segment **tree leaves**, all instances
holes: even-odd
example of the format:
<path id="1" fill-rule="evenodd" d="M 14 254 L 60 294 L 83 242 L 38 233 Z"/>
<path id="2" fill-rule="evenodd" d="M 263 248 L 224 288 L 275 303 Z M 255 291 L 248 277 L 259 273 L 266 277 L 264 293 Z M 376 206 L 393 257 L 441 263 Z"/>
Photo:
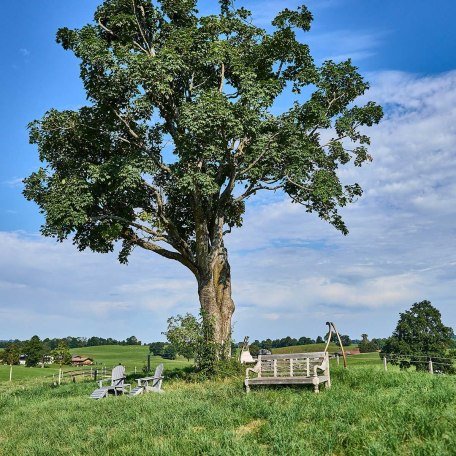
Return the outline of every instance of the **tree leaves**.
<path id="1" fill-rule="evenodd" d="M 233 227 L 242 225 L 246 199 L 261 191 L 279 190 L 344 233 L 349 232 L 337 210 L 363 194 L 358 184 L 340 182 L 338 168 L 351 162 L 358 166 L 371 160 L 367 147 L 370 141 L 362 129 L 380 122 L 382 109 L 372 102 L 360 107 L 352 103 L 369 88 L 351 62 L 325 62 L 319 69 L 313 62 L 308 46 L 297 39 L 296 30 L 309 30 L 313 15 L 303 6 L 296 10 L 284 9 L 273 21 L 274 32 L 270 33 L 252 24 L 248 10 L 235 8 L 234 2 L 221 0 L 219 15 L 202 16 L 197 13 L 195 0 L 105 0 L 95 12 L 94 21 L 78 30 L 59 29 L 56 40 L 81 60 L 81 76 L 90 104 L 76 111 L 50 111 L 41 119 L 30 124 L 30 139 L 38 148 L 43 167 L 26 179 L 25 196 L 37 202 L 46 217 L 43 233 L 61 240 L 72 234 L 78 247 L 102 251 L 111 251 L 116 241 L 124 240 L 120 260 L 125 263 L 133 247 L 137 245 L 177 260 L 196 271 L 198 252 L 208 252 L 207 262 L 223 247 L 223 235 Z M 274 105 L 278 95 L 289 93 L 290 109 L 277 115 Z M 307 99 L 299 95 L 304 87 L 314 91 Z M 162 249 L 165 243 L 171 250 Z"/>

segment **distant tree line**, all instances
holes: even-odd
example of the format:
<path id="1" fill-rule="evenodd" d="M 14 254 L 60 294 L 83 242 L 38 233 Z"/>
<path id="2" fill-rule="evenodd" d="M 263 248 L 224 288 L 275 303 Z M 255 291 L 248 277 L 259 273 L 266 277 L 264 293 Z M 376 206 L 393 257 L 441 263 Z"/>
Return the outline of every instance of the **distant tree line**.
<path id="1" fill-rule="evenodd" d="M 141 345 L 141 342 L 134 335 L 125 340 L 119 341 L 111 338 L 89 337 L 91 338 L 75 337 L 69 337 L 61 339 L 55 338 L 52 339 L 48 338 L 42 340 L 36 335 L 29 340 L 22 341 L 17 339 L 12 341 L 3 341 L 0 347 L 5 349 L 0 355 L 1 361 L 5 364 L 14 365 L 19 363 L 21 356 L 25 356 L 25 366 L 32 367 L 40 364 L 44 365 L 47 359 L 51 356 L 55 364 L 71 364 L 71 359 L 70 348 L 77 348 L 104 345 Z"/>
<path id="2" fill-rule="evenodd" d="M 93 336 L 88 338 L 84 337 L 77 337 L 70 336 L 63 338 L 46 338 L 41 341 L 51 350 L 55 349 L 58 345 L 60 341 L 64 340 L 69 348 L 76 348 L 106 345 L 141 345 L 141 342 L 135 336 L 131 336 L 123 340 L 118 340 L 111 338 L 105 338 Z M 0 348 L 5 348 L 12 343 L 21 344 L 28 342 L 27 340 L 22 341 L 18 339 L 12 340 L 0 340 Z"/>
<path id="3" fill-rule="evenodd" d="M 21 341 L 17 340 L 6 344 L 0 358 L 4 364 L 14 365 L 19 364 L 21 357 L 25 356 L 25 365 L 29 367 L 33 367 L 41 364 L 43 367 L 51 358 L 54 363 L 62 365 L 71 364 L 71 355 L 67 341 L 64 339 L 57 340 L 57 343 L 52 345 L 46 340 L 42 341 L 39 337 L 35 335 L 29 340 Z"/>
<path id="4" fill-rule="evenodd" d="M 310 338 L 305 336 L 299 338 L 299 339 L 288 336 L 280 339 L 267 339 L 262 341 L 254 340 L 250 345 L 251 350 L 256 348 L 270 350 L 274 348 L 278 348 L 298 345 L 319 344 L 325 342 L 326 337 L 319 336 L 315 339 Z M 340 335 L 343 346 L 348 346 L 352 344 L 352 341 L 348 335 Z M 332 342 L 338 343 L 337 335 L 332 335 Z"/>

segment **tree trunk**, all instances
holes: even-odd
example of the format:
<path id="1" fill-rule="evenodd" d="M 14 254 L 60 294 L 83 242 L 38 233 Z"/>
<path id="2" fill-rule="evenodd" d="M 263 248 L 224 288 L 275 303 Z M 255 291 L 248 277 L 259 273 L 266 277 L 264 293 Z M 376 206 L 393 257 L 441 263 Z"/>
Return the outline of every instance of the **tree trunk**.
<path id="1" fill-rule="evenodd" d="M 198 281 L 198 288 L 199 298 L 203 316 L 203 321 L 211 329 L 209 338 L 209 342 L 213 342 L 219 347 L 219 358 L 228 358 L 231 353 L 231 321 L 235 306 L 231 296 L 231 277 L 230 268 L 225 249 L 223 254 L 219 255 L 209 274 L 204 277 L 200 277 Z"/>

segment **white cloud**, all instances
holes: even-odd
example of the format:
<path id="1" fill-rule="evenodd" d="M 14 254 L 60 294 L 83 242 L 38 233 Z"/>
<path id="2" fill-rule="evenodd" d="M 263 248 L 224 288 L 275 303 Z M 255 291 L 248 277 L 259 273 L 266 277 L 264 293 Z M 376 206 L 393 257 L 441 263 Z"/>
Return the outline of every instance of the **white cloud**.
<path id="1" fill-rule="evenodd" d="M 15 177 L 15 178 L 10 179 L 2 182 L 2 184 L 7 186 L 11 188 L 19 188 L 23 186 L 23 178 L 19 178 Z"/>
<path id="2" fill-rule="evenodd" d="M 383 31 L 366 31 L 339 29 L 328 32 L 324 32 L 312 31 L 308 34 L 306 34 L 304 39 L 309 45 L 312 52 L 317 57 L 317 64 L 325 60 L 343 61 L 351 58 L 355 63 L 375 55 L 377 49 L 385 38 L 387 32 Z"/>

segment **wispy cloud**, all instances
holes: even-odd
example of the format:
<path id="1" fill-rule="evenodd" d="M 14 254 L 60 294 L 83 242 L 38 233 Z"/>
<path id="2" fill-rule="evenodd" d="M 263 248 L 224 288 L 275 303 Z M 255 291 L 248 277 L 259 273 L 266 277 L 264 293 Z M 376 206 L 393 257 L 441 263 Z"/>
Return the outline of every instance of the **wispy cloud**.
<path id="1" fill-rule="evenodd" d="M 13 188 L 20 188 L 23 184 L 23 178 L 19 178 L 15 177 L 11 179 L 9 179 L 7 180 L 2 182 L 3 185 Z"/>
<path id="2" fill-rule="evenodd" d="M 304 39 L 309 45 L 312 52 L 316 58 L 317 63 L 327 60 L 342 61 L 351 58 L 355 63 L 373 56 L 377 53 L 377 49 L 380 47 L 388 32 L 384 31 L 352 30 L 340 29 L 327 32 L 310 32 Z"/>
<path id="3" fill-rule="evenodd" d="M 29 57 L 31 53 L 28 49 L 24 48 L 20 48 L 22 49 L 19 49 L 19 53 L 24 57 Z"/>

